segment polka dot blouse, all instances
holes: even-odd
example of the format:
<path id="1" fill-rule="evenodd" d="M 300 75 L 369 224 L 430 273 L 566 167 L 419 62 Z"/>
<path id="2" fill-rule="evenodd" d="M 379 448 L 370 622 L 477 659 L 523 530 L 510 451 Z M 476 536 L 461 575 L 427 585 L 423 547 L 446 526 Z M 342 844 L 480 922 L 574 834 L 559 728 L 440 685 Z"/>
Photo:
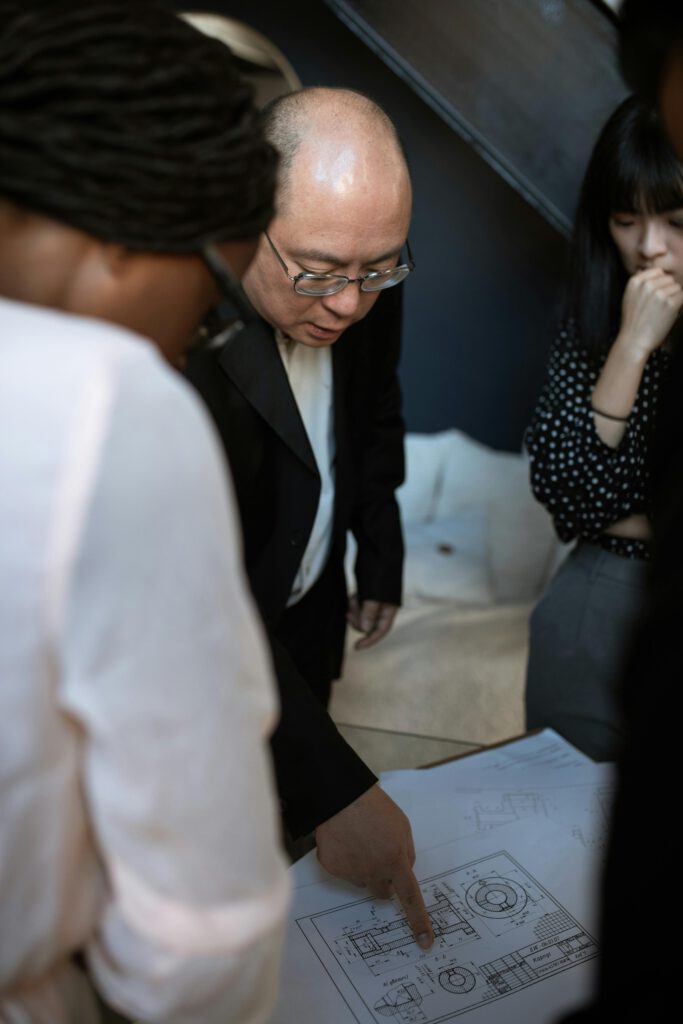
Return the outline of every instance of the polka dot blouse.
<path id="1" fill-rule="evenodd" d="M 591 396 L 602 366 L 591 359 L 578 341 L 574 324 L 570 322 L 562 326 L 551 350 L 546 382 L 525 438 L 531 461 L 531 486 L 537 500 L 545 506 L 553 517 L 555 528 L 561 540 L 569 541 L 579 536 L 627 558 L 649 558 L 648 545 L 643 541 L 607 536 L 603 532 L 608 526 L 629 515 L 650 512 L 652 492 L 649 464 L 661 394 L 661 385 L 668 368 L 669 355 L 658 348 L 647 362 L 636 401 L 627 423 L 624 436 L 618 447 L 613 448 L 603 442 L 597 432 L 591 406 Z"/>

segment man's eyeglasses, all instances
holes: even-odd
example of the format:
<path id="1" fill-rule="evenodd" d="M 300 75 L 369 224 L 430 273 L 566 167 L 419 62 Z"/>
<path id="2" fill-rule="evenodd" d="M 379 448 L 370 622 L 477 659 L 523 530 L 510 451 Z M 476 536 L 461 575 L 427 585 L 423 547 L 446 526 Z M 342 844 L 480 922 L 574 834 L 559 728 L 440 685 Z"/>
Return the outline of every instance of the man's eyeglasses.
<path id="1" fill-rule="evenodd" d="M 207 313 L 186 351 L 193 353 L 203 349 L 220 347 L 255 320 L 255 313 L 241 285 L 215 244 L 209 243 L 204 245 L 198 254 L 212 274 L 222 296 L 221 301 Z"/>
<path id="2" fill-rule="evenodd" d="M 406 239 L 408 262 L 385 270 L 371 271 L 359 277 L 353 278 L 344 275 L 325 273 L 301 272 L 292 276 L 285 262 L 267 232 L 263 232 L 287 277 L 293 284 L 294 291 L 301 295 L 312 296 L 325 296 L 338 293 L 351 283 L 358 283 L 363 292 L 374 292 L 392 287 L 402 282 L 415 267 L 409 241 Z"/>

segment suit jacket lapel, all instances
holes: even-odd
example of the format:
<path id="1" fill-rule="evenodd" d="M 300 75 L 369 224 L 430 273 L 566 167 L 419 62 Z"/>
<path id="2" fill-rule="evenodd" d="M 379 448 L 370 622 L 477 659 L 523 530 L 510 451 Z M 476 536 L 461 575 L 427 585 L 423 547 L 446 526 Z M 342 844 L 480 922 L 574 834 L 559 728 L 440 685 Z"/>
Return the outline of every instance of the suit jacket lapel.
<path id="1" fill-rule="evenodd" d="M 272 328 L 259 320 L 247 330 L 242 331 L 227 343 L 221 351 L 218 358 L 219 365 L 246 399 L 292 451 L 313 473 L 318 474 L 314 456 L 280 356 Z"/>

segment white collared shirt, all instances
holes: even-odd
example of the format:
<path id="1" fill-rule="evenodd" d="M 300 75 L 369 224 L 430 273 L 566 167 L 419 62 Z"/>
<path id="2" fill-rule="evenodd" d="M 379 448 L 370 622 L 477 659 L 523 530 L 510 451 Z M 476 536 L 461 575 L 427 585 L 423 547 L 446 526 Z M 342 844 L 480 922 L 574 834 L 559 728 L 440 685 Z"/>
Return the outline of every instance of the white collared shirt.
<path id="1" fill-rule="evenodd" d="M 321 491 L 315 519 L 288 602 L 288 606 L 295 604 L 307 593 L 319 578 L 325 566 L 332 538 L 335 492 L 334 460 L 335 454 L 332 351 L 329 346 L 319 348 L 291 341 L 277 329 L 275 335 L 282 361 L 314 455 L 321 481 Z"/>

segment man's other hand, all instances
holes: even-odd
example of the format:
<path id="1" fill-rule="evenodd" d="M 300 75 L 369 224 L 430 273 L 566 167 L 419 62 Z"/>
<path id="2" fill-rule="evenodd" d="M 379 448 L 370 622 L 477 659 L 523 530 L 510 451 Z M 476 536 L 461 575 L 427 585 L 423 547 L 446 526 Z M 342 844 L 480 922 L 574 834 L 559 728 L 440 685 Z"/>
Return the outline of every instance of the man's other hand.
<path id="1" fill-rule="evenodd" d="M 357 651 L 368 648 L 380 641 L 391 629 L 398 609 L 396 605 L 367 599 L 360 603 L 354 594 L 349 600 L 347 620 L 355 629 L 365 634 L 354 646 Z"/>
<path id="2" fill-rule="evenodd" d="M 410 824 L 405 813 L 375 784 L 348 806 L 317 828 L 316 835 L 318 858 L 321 864 L 330 874 L 359 886 L 367 887 L 374 896 L 386 898 L 396 895 L 402 906 L 417 942 L 424 949 L 430 948 L 434 940 L 433 931 L 418 882 L 412 870 L 415 854 Z"/>

